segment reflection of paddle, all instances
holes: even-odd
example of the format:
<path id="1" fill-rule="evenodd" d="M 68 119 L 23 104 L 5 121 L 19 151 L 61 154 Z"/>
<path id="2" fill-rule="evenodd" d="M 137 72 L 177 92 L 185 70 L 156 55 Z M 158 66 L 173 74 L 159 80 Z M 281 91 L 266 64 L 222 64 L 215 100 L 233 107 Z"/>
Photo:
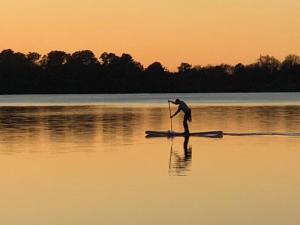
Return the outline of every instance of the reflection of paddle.
<path id="1" fill-rule="evenodd" d="M 172 128 L 172 119 L 171 114 L 172 116 L 171 111 L 170 101 L 168 101 L 169 105 L 169 111 L 171 123 L 171 134 L 173 129 Z"/>
<path id="2" fill-rule="evenodd" d="M 169 162 L 169 171 L 171 168 L 172 159 L 173 149 L 173 139 L 172 137 L 171 144 L 171 148 Z M 173 131 L 172 125 L 171 110 L 170 101 L 168 101 L 169 106 L 169 110 L 171 125 L 171 134 L 173 132 L 172 129 Z"/>
<path id="3" fill-rule="evenodd" d="M 170 152 L 169 165 L 169 171 L 171 168 L 172 161 L 173 147 L 173 138 L 171 141 L 171 148 Z"/>

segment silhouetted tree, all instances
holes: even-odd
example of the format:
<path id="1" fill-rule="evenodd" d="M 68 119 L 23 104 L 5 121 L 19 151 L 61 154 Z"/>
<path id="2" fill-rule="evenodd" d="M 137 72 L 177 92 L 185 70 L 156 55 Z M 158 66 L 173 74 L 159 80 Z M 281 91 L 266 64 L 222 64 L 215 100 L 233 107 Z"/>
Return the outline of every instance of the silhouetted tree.
<path id="1" fill-rule="evenodd" d="M 162 74 L 166 72 L 166 70 L 162 65 L 160 62 L 155 62 L 151 64 L 150 64 L 145 70 L 146 73 L 154 75 L 157 74 L 157 75 Z"/>
<path id="2" fill-rule="evenodd" d="M 276 59 L 276 58 L 272 56 L 267 55 L 265 56 L 260 56 L 258 60 L 257 61 L 258 67 L 262 69 L 264 73 L 272 73 L 278 71 L 280 67 L 280 61 Z"/>
<path id="3" fill-rule="evenodd" d="M 127 54 L 122 54 L 122 56 L 121 57 L 117 56 L 113 53 L 106 53 L 106 52 L 101 55 L 100 60 L 102 66 L 103 66 L 105 73 L 118 78 L 121 78 L 125 76 L 131 75 L 135 75 L 143 70 L 143 69 L 142 65 L 134 60 L 133 59 L 131 55 Z"/>
<path id="4" fill-rule="evenodd" d="M 102 65 L 106 66 L 116 63 L 118 60 L 120 58 L 113 53 L 109 53 L 105 52 L 103 53 L 102 53 L 100 57 L 100 61 Z"/>
<path id="5" fill-rule="evenodd" d="M 245 65 L 240 63 L 234 66 L 225 64 L 201 66 L 193 66 L 187 63 L 182 63 L 178 68 L 178 72 L 169 72 L 160 62 L 155 62 L 149 65 L 146 69 L 130 55 L 125 53 L 119 56 L 113 53 L 104 52 L 98 60 L 92 51 L 89 50 L 77 51 L 71 54 L 61 51 L 52 51 L 45 55 L 41 58 L 40 54 L 35 52 L 30 52 L 26 55 L 22 53 L 13 51 L 9 48 L 0 52 L 0 94 L 51 93 L 123 93 L 152 92 L 244 92 L 267 91 L 300 91 L 300 60 L 299 56 L 293 55 L 288 55 L 282 63 L 271 55 L 260 56 L 256 63 Z"/>
<path id="6" fill-rule="evenodd" d="M 42 65 L 48 68 L 57 68 L 62 66 L 69 62 L 70 58 L 70 54 L 68 54 L 63 51 L 52 51 L 47 54 L 48 55 L 43 56 L 42 61 Z"/>
<path id="7" fill-rule="evenodd" d="M 244 65 L 242 63 L 238 63 L 234 68 L 234 69 L 233 73 L 236 74 L 241 74 L 245 73 L 246 69 Z"/>
<path id="8" fill-rule="evenodd" d="M 79 51 L 75 52 L 71 55 L 70 59 L 73 63 L 78 64 L 89 65 L 98 63 L 98 61 L 93 52 L 89 50 L 82 50 L 84 51 Z"/>
<path id="9" fill-rule="evenodd" d="M 181 63 L 179 67 L 178 68 L 178 72 L 181 73 L 186 73 L 191 71 L 192 67 L 192 65 L 187 63 Z"/>
<path id="10" fill-rule="evenodd" d="M 15 53 L 12 49 L 3 50 L 0 54 L 0 93 L 25 93 L 30 90 L 31 90 L 37 85 L 39 68 L 31 61 L 27 58 L 25 54 L 17 52 Z"/>
<path id="11" fill-rule="evenodd" d="M 34 52 L 29 52 L 26 56 L 27 59 L 31 62 L 37 64 L 38 62 L 41 57 L 42 56 L 38 53 Z"/>
<path id="12" fill-rule="evenodd" d="M 300 61 L 300 57 L 296 55 L 288 55 L 282 63 L 281 65 L 281 69 L 286 72 L 292 72 L 296 70 L 298 67 L 299 69 Z"/>
<path id="13" fill-rule="evenodd" d="M 125 71 L 129 71 L 133 73 L 139 73 L 143 70 L 143 66 L 138 62 L 133 59 L 131 55 L 127 54 L 122 54 L 121 58 L 120 59 L 120 65 Z"/>

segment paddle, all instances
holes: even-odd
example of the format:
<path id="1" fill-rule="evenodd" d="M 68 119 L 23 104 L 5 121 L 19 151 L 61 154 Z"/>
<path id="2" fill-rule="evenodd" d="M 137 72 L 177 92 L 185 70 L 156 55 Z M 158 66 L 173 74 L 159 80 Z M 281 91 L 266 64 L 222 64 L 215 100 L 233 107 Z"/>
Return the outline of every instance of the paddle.
<path id="1" fill-rule="evenodd" d="M 172 128 L 172 121 L 171 114 L 172 116 L 171 111 L 170 101 L 168 101 L 169 107 L 169 111 L 171 123 L 171 133 L 173 129 Z"/>

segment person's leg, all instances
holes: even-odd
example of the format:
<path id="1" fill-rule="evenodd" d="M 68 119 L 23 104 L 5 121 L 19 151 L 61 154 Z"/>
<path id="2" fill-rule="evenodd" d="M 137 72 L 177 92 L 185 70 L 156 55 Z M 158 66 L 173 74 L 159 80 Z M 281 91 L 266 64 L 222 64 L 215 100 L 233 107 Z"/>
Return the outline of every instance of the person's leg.
<path id="1" fill-rule="evenodd" d="M 186 134 L 189 134 L 189 129 L 187 121 L 189 120 L 189 116 L 190 115 L 186 114 L 185 113 L 183 123 L 184 129 Z"/>

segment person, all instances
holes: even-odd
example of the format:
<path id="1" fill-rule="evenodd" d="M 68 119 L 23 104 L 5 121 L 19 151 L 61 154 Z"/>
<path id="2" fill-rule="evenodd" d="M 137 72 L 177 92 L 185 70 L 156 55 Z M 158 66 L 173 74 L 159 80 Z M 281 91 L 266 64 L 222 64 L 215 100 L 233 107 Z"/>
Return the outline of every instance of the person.
<path id="1" fill-rule="evenodd" d="M 169 117 L 171 118 L 175 117 L 180 111 L 184 112 L 183 126 L 184 128 L 185 134 L 189 135 L 189 130 L 188 121 L 190 122 L 192 121 L 191 110 L 185 102 L 179 99 L 174 100 L 176 101 L 169 100 L 167 101 L 176 105 L 178 105 L 178 108 L 176 112 L 172 115 Z"/>

